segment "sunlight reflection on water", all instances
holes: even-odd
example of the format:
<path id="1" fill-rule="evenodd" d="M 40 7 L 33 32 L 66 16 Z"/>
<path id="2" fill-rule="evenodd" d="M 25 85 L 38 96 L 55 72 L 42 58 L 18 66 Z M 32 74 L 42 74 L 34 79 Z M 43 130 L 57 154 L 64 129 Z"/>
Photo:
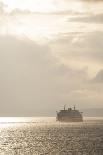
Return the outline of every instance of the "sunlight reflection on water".
<path id="1" fill-rule="evenodd" d="M 43 155 L 47 154 L 54 155 L 84 155 L 82 154 L 89 155 L 96 155 L 102 155 L 103 147 L 103 119 L 95 118 L 97 119 L 89 118 L 87 119 L 85 118 L 84 122 L 78 123 L 64 123 L 56 122 L 56 121 L 55 117 L 49 117 L 43 118 L 45 117 L 26 118 L 22 118 L 18 117 L 20 118 L 8 118 L 2 119 L 1 117 L 0 130 L 0 155 Z M 2 121 L 5 120 L 5 122 Z"/>

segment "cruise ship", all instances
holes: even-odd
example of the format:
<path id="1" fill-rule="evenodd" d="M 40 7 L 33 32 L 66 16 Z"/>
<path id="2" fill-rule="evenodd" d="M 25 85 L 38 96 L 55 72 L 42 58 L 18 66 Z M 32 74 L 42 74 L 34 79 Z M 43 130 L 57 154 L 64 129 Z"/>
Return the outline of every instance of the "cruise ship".
<path id="1" fill-rule="evenodd" d="M 57 111 L 57 115 L 56 120 L 62 122 L 83 122 L 83 117 L 82 112 L 78 112 L 80 111 L 76 109 L 74 105 L 74 108 L 73 109 L 71 108 L 66 109 L 64 105 L 64 109 L 59 111 L 58 113 Z"/>

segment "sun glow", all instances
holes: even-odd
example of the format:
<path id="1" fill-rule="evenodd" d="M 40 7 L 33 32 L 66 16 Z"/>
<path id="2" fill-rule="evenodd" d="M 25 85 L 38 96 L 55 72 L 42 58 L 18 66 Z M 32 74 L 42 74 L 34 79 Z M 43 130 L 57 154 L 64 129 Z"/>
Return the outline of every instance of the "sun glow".
<path id="1" fill-rule="evenodd" d="M 41 0 L 43 1 L 39 0 L 21 0 L 23 1 L 19 0 L 3 0 L 6 5 L 7 3 L 8 9 L 8 11 L 15 10 L 13 9 L 28 10 L 34 12 L 50 12 L 55 10 L 55 6 L 53 2 L 53 0 L 43 0 L 45 1 Z"/>
<path id="2" fill-rule="evenodd" d="M 6 9 L 9 11 L 16 10 L 14 9 L 24 10 L 33 11 L 31 12 L 47 13 L 57 12 L 60 11 L 60 12 L 63 11 L 63 12 L 66 11 L 80 11 L 80 12 L 84 10 L 83 2 L 78 0 L 79 1 L 73 0 L 68 3 L 68 1 L 64 0 L 21 0 L 23 1 L 19 0 L 2 0 L 5 4 L 6 5 L 7 5 Z"/>
<path id="3" fill-rule="evenodd" d="M 90 9 L 89 9 L 88 5 L 85 4 L 86 2 L 79 0 L 73 0 L 68 3 L 68 1 L 66 0 L 17 0 L 2 0 L 6 6 L 4 7 L 5 11 L 7 14 L 2 17 L 3 23 L 3 27 L 1 24 L 1 29 L 0 33 L 16 35 L 22 37 L 26 37 L 25 36 L 33 40 L 38 41 L 46 41 L 51 39 L 55 39 L 55 37 L 61 34 L 73 32 L 84 31 L 88 32 L 88 26 L 90 31 L 93 31 L 93 25 L 91 29 L 91 25 L 85 26 L 85 23 L 80 23 L 72 22 L 68 19 L 71 19 L 80 15 L 80 13 L 82 17 L 82 13 L 89 12 Z M 95 29 L 98 27 L 94 27 Z M 93 8 L 94 4 L 92 7 Z"/>
<path id="4" fill-rule="evenodd" d="M 64 32 L 62 24 L 61 26 L 62 20 L 62 18 L 57 16 L 48 15 L 44 16 L 46 15 L 23 15 L 22 17 L 20 16 L 16 16 L 16 20 L 13 18 L 9 19 L 8 23 L 6 24 L 5 25 L 6 28 L 4 29 L 8 29 L 5 31 L 7 31 L 11 34 L 19 36 L 24 36 L 25 38 L 25 36 L 29 38 L 37 41 L 44 40 L 52 39 L 52 37 L 53 37 L 58 34 L 58 33 L 63 31 Z"/>

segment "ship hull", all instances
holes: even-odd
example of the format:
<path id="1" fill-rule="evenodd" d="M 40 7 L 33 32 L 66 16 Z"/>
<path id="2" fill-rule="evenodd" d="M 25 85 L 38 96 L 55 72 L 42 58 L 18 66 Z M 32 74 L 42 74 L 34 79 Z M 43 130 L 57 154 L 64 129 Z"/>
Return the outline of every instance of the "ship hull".
<path id="1" fill-rule="evenodd" d="M 65 118 L 67 117 L 58 118 L 57 116 L 56 120 L 60 122 L 83 122 L 83 118 Z"/>

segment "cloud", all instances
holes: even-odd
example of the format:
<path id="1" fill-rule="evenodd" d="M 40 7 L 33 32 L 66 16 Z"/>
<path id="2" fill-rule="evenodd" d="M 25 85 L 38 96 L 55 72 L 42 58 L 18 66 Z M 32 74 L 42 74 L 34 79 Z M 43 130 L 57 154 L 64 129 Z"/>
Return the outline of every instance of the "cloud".
<path id="1" fill-rule="evenodd" d="M 9 34 L 21 35 L 22 36 L 23 34 L 27 35 L 32 39 L 39 40 L 41 39 L 48 40 L 53 38 L 54 39 L 56 35 L 62 32 L 63 33 L 67 32 L 67 33 L 72 31 L 73 32 L 83 32 L 92 31 L 96 29 L 98 30 L 102 29 L 102 27 L 100 23 L 102 23 L 102 12 L 100 17 L 100 15 L 93 15 L 93 16 L 88 12 L 88 8 L 85 3 L 83 6 L 85 6 L 83 8 L 74 1 L 72 5 L 73 8 L 75 8 L 73 11 L 70 6 L 66 5 L 63 10 L 61 6 L 60 9 L 56 9 L 56 7 L 53 11 L 49 12 L 44 12 L 36 10 L 24 9 L 17 7 L 19 8 L 14 8 L 8 11 L 8 10 L 10 6 L 8 5 L 9 6 L 5 9 L 4 10 L 4 14 L 1 15 L 0 25 L 1 29 L 0 28 L 0 33 L 4 34 L 8 33 Z M 96 20 L 96 21 L 93 26 L 88 24 L 88 23 L 92 23 Z M 77 21 L 79 21 L 79 23 L 73 23 Z M 65 3 L 69 3 L 67 2 L 63 2 L 63 4 Z M 75 4 L 75 7 L 73 7 L 73 4 Z M 69 17 L 69 21 L 67 23 L 67 21 Z M 59 1 L 56 2 L 59 3 Z M 92 13 L 94 12 L 93 10 Z M 80 10 L 79 8 L 80 6 Z M 86 10 L 85 8 L 86 6 Z M 77 7 L 77 11 L 76 9 Z M 85 23 L 86 21 L 86 25 Z M 34 28 L 35 26 L 35 30 Z"/>
<path id="2" fill-rule="evenodd" d="M 59 39 L 54 42 L 55 48 L 59 51 L 58 54 L 59 55 L 61 55 L 61 57 L 67 59 L 71 61 L 72 60 L 80 62 L 80 61 L 83 62 L 99 63 L 103 64 L 103 59 L 102 61 L 103 55 L 103 51 L 102 53 L 103 45 L 102 41 L 103 39 L 103 32 L 95 31 L 96 32 L 80 33 L 68 33 L 64 35 L 61 35 L 61 37 Z"/>
<path id="3" fill-rule="evenodd" d="M 25 15 L 29 14 L 40 15 L 67 15 L 72 13 L 75 14 L 78 12 L 74 11 L 70 8 L 67 9 L 65 6 L 67 6 L 68 2 L 66 1 L 59 1 L 57 0 L 53 1 L 51 0 L 46 2 L 46 0 L 44 3 L 40 2 L 32 1 L 34 0 L 29 1 L 27 0 L 25 4 L 22 2 L 16 2 L 16 0 L 15 0 L 11 6 L 9 2 L 8 4 L 8 1 L 4 3 L 5 2 L 1 2 L 0 5 L 1 3 L 0 7 L 1 6 L 0 8 L 4 10 L 3 11 L 7 12 L 6 13 L 14 15 L 17 14 Z M 5 11 L 4 9 L 5 6 Z"/>
<path id="4" fill-rule="evenodd" d="M 6 12 L 7 10 L 8 12 L 8 9 L 11 14 L 36 14 L 40 15 L 41 14 L 46 15 L 50 14 L 49 15 L 53 14 L 51 15 L 71 15 L 84 14 L 84 12 L 88 12 L 89 11 L 88 8 L 87 4 L 90 4 L 87 2 L 94 2 L 92 3 L 93 5 L 95 1 L 91 0 L 85 1 L 86 0 L 79 1 L 75 0 L 71 1 L 65 0 L 51 0 L 46 1 L 43 3 L 40 1 L 36 1 L 38 2 L 31 0 L 26 0 L 26 3 L 20 1 L 14 0 L 16 1 L 12 2 L 12 5 L 7 1 L 4 3 L 7 4 Z M 90 6 L 91 8 L 91 5 Z"/>
<path id="5" fill-rule="evenodd" d="M 88 1 L 92 2 L 93 1 L 98 2 L 103 1 L 103 0 L 82 0 L 84 1 Z"/>
<path id="6" fill-rule="evenodd" d="M 28 39 L 19 39 L 15 37 L 11 36 L 0 36 L 0 106 L 2 110 L 0 112 L 2 116 L 27 116 L 40 115 L 53 114 L 56 109 L 65 102 L 68 102 L 68 93 L 75 89 L 80 88 L 82 84 L 85 79 L 84 71 L 76 70 L 66 66 L 59 62 L 59 61 L 56 57 L 52 55 L 51 49 L 46 45 L 45 46 L 41 45 L 39 45 L 36 43 Z"/>
<path id="7" fill-rule="evenodd" d="M 77 67 L 78 69 L 82 68 L 82 76 L 84 75 L 86 78 L 86 79 L 82 77 L 82 81 L 82 82 L 79 83 L 80 87 L 78 86 L 75 87 L 75 89 L 71 89 L 70 94 L 69 92 L 68 97 L 69 103 L 78 103 L 78 104 L 81 108 L 81 105 L 85 105 L 88 107 L 97 107 L 97 103 L 98 103 L 98 107 L 102 107 L 103 105 L 103 99 L 102 95 L 103 91 L 103 87 L 102 83 L 103 77 L 103 71 L 100 69 L 103 68 L 103 50 L 102 52 L 103 46 L 102 42 L 103 38 L 103 32 L 100 32 L 96 31 L 98 32 L 79 33 L 69 33 L 61 35 L 60 34 L 60 39 L 56 40 L 53 44 L 54 48 L 58 51 L 57 54 L 57 58 L 58 56 L 61 60 L 63 62 L 69 66 L 76 69 Z M 98 74 L 94 77 L 98 70 L 101 70 L 98 76 Z M 70 77 L 70 79 L 73 78 L 75 76 L 77 77 L 77 75 L 75 75 L 72 77 Z M 77 84 L 78 80 L 74 83 L 75 86 Z M 73 85 L 73 81 L 72 84 Z"/>
<path id="8" fill-rule="evenodd" d="M 103 32 L 91 32 L 93 33 L 89 33 L 85 34 L 82 36 L 76 41 L 74 41 L 74 46 L 77 47 L 78 45 L 78 50 L 77 54 L 79 54 L 76 56 L 81 56 L 83 58 L 84 56 L 85 60 L 87 57 L 87 61 L 89 60 L 97 62 L 101 62 L 102 63 L 103 52 L 102 51 L 103 46 L 102 42 L 103 36 Z M 79 52 L 79 48 L 80 46 L 80 50 Z"/>
<path id="9" fill-rule="evenodd" d="M 94 106 L 96 107 L 96 102 L 100 101 L 99 105 L 100 107 L 103 100 L 101 93 L 98 96 L 98 89 L 100 90 L 101 86 L 95 86 L 95 83 L 91 85 L 88 81 L 89 81 L 87 70 L 85 68 L 79 69 L 74 68 L 76 67 L 71 67 L 60 61 L 56 54 L 52 53 L 52 48 L 48 45 L 40 45 L 26 38 L 22 39 L 11 36 L 0 36 L 0 105 L 1 109 L 0 112 L 1 116 L 33 116 L 53 115 L 58 108 L 63 106 L 65 103 L 71 106 L 75 104 L 81 108 L 88 107 L 91 102 L 91 107 Z M 71 58 L 68 57 L 69 63 Z M 76 66 L 79 64 L 77 62 Z M 55 50 L 56 53 L 56 47 Z"/>
<path id="10" fill-rule="evenodd" d="M 56 11 L 50 12 L 46 12 L 32 11 L 26 9 L 24 10 L 17 9 L 13 9 L 10 13 L 12 15 L 21 15 L 19 14 L 24 15 L 43 15 L 47 16 L 45 15 L 49 16 L 47 15 L 61 16 L 74 15 L 80 15 L 80 13 L 75 11 L 69 10 Z"/>
<path id="11" fill-rule="evenodd" d="M 102 85 L 101 87 L 102 80 L 95 80 L 99 82 L 93 82 L 89 79 L 93 78 L 95 73 L 102 68 L 103 62 L 103 51 L 102 53 L 103 45 L 102 41 L 103 39 L 103 35 L 102 28 L 94 26 L 102 25 L 102 14 L 94 15 L 93 13 L 92 15 L 80 13 L 76 14 L 75 15 L 75 11 L 67 10 L 50 13 L 43 13 L 43 14 L 26 10 L 15 9 L 10 12 L 5 12 L 4 6 L 1 6 L 1 12 L 0 28 L 1 32 L 6 30 L 8 34 L 12 34 L 17 33 L 15 36 L 8 35 L 0 36 L 0 102 L 1 106 L 0 114 L 3 116 L 19 116 L 48 115 L 53 115 L 58 108 L 63 106 L 64 103 L 72 105 L 76 104 L 78 106 L 82 108 L 89 107 L 97 106 L 101 107 L 103 102 L 102 92 L 103 92 Z M 35 38 L 36 28 L 41 30 L 39 33 L 40 36 L 43 31 L 43 35 L 53 31 L 53 35 L 57 35 L 55 39 L 55 37 L 44 45 L 40 45 L 40 42 L 33 41 L 26 38 L 22 38 L 25 35 L 18 35 L 26 33 Z M 73 15 L 74 12 L 75 16 L 70 16 L 71 22 L 67 22 L 68 15 Z M 79 22 L 83 22 L 85 26 L 79 23 L 79 25 L 73 22 L 77 20 Z M 102 79 L 102 72 L 98 78 L 98 74 L 94 79 Z M 91 28 L 89 23 L 93 23 L 94 27 L 91 26 Z M 98 94 L 99 89 L 102 91 Z M 15 37 L 17 36 L 21 37 L 19 38 Z M 37 15 L 35 19 L 35 14 Z"/>
<path id="12" fill-rule="evenodd" d="M 37 109 L 39 109 L 40 105 L 42 109 L 43 108 L 45 104 L 49 106 L 53 101 L 51 92 L 53 88 L 53 82 L 55 78 L 55 75 L 52 70 L 54 66 L 52 64 L 54 60 L 50 54 L 49 49 L 48 47 L 42 46 L 37 45 L 36 43 L 28 40 L 23 41 L 10 36 L 6 36 L 4 37 L 0 37 L 0 74 L 1 72 L 0 83 L 1 87 L 0 92 L 1 96 L 0 97 L 1 106 L 4 111 L 5 115 L 17 115 L 15 114 L 25 115 L 29 110 L 29 115 L 33 115 L 34 111 L 36 112 L 35 108 L 35 104 Z M 52 78 L 52 73 L 54 78 L 53 80 Z"/>
<path id="13" fill-rule="evenodd" d="M 92 82 L 97 83 L 103 83 L 103 69 L 101 70 L 100 70 L 92 80 Z"/>
<path id="14" fill-rule="evenodd" d="M 69 19 L 69 22 L 78 22 L 85 23 L 89 23 L 102 24 L 103 22 L 103 14 L 98 14 L 96 15 L 91 15 L 79 17 L 78 16 L 73 18 Z"/>
<path id="15" fill-rule="evenodd" d="M 0 14 L 3 14 L 4 12 L 4 8 L 7 6 L 2 2 L 0 2 Z"/>

